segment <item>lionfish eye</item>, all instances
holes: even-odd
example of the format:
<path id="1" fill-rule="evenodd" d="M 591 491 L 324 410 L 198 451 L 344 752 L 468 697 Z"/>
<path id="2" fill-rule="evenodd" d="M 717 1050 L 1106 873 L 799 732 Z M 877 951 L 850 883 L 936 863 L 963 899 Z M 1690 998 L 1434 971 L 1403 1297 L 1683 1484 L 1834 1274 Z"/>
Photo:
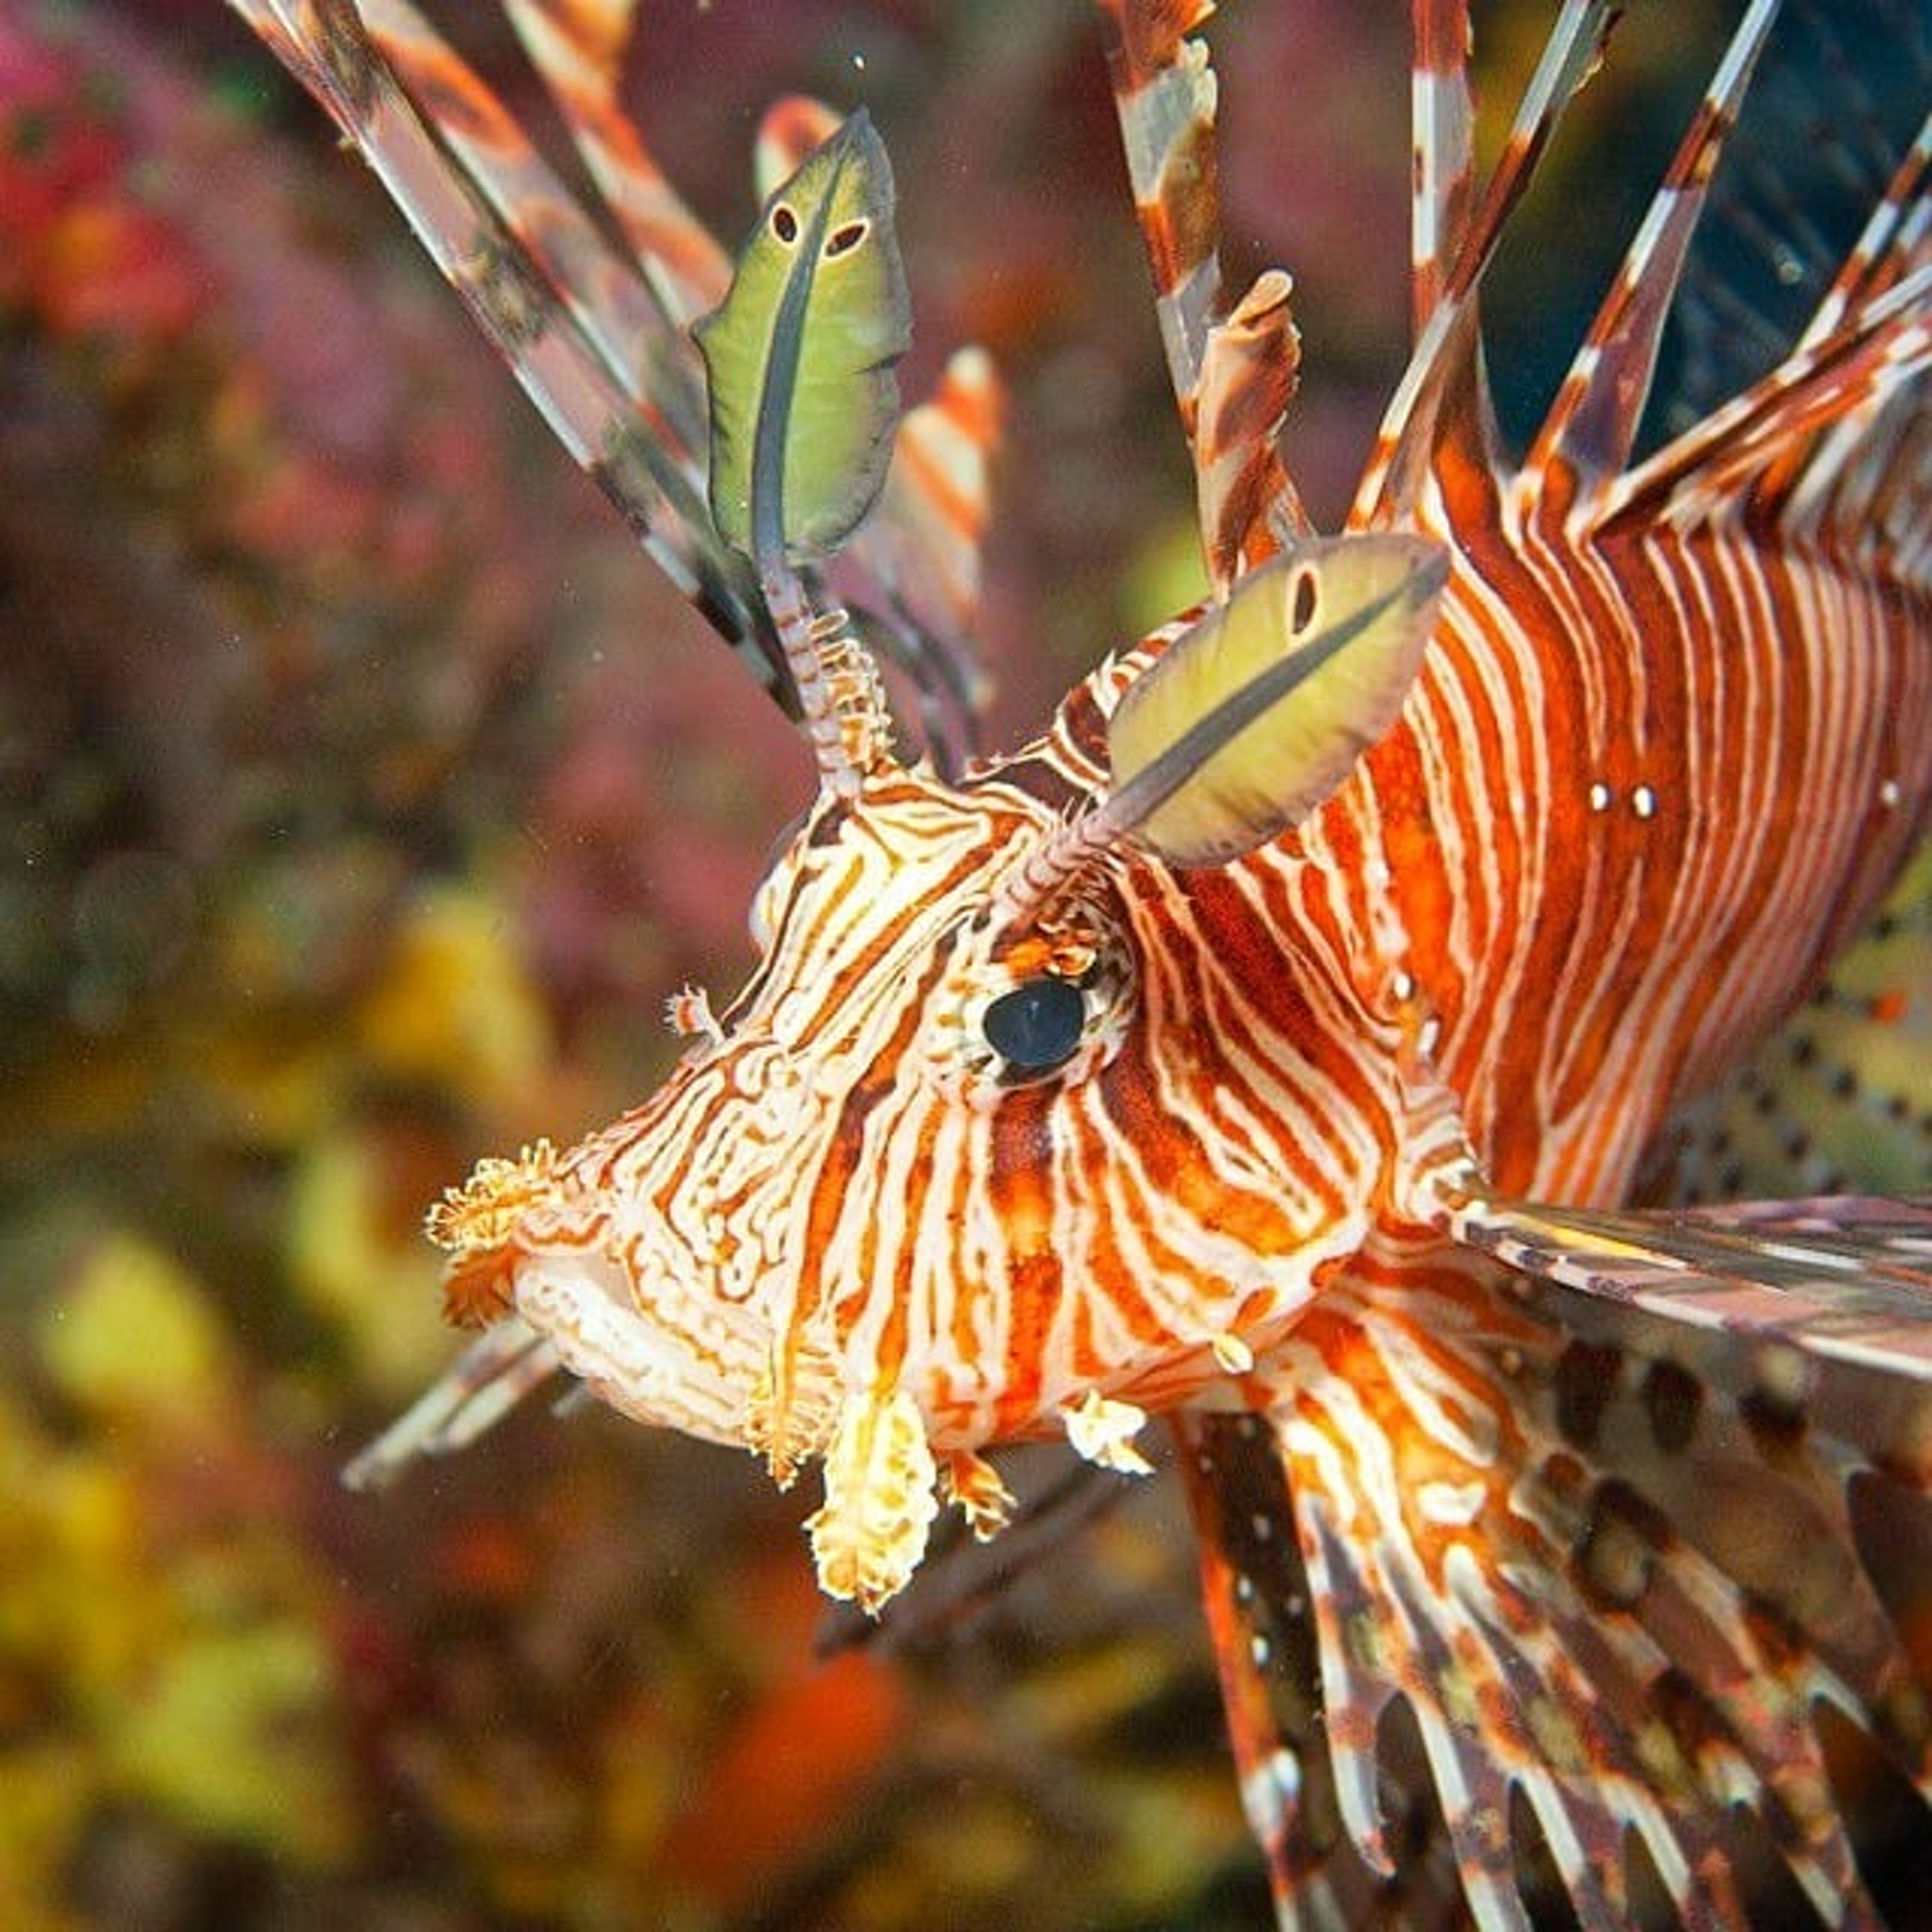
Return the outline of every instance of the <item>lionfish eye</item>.
<path id="1" fill-rule="evenodd" d="M 1069 1059 L 1082 1041 L 1086 1008 L 1080 989 L 1063 978 L 1044 975 L 1031 979 L 990 1003 L 983 1013 L 982 1030 L 986 1043 L 1012 1066 L 1031 1072 L 1052 1068 Z"/>

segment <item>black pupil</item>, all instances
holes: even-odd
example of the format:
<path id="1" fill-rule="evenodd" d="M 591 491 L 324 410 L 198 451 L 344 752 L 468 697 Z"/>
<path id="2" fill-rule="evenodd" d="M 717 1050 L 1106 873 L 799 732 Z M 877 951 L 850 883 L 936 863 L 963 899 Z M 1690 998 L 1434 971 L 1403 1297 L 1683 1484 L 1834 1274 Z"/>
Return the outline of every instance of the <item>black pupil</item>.
<path id="1" fill-rule="evenodd" d="M 1029 1070 L 1054 1067 L 1068 1059 L 1080 1043 L 1084 1019 L 1084 1001 L 1078 988 L 1065 980 L 1042 975 L 993 1001 L 985 1010 L 982 1025 L 987 1044 L 1013 1066 Z"/>

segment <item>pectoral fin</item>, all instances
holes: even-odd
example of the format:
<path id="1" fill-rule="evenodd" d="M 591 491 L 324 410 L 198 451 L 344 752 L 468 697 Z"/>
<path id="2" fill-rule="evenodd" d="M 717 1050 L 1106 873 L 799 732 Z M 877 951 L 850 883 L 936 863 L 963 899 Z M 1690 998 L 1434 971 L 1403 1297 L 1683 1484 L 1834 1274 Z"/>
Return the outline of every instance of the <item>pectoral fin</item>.
<path id="1" fill-rule="evenodd" d="M 1871 1369 L 1918 1381 L 1932 1381 L 1932 1206 L 1866 1197 L 1838 1197 L 1654 1212 L 1592 1210 L 1490 1199 L 1462 1200 L 1450 1210 L 1449 1227 L 1458 1237 L 1528 1274 L 1666 1321 L 1760 1345 L 1786 1345 L 1804 1357 Z"/>

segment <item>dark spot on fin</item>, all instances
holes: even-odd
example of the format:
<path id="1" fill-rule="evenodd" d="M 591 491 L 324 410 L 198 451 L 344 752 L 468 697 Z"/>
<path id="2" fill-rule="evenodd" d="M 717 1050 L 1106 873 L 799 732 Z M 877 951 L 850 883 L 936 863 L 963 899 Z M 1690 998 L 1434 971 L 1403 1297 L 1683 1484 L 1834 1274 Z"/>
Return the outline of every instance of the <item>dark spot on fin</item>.
<path id="1" fill-rule="evenodd" d="M 1555 1369 L 1554 1391 L 1557 1426 L 1567 1440 L 1586 1449 L 1595 1442 L 1605 1410 L 1616 1390 L 1624 1358 L 1619 1350 L 1576 1340 L 1564 1350 Z"/>
<path id="2" fill-rule="evenodd" d="M 1688 1447 L 1696 1434 L 1704 1397 L 1703 1386 L 1696 1377 L 1674 1362 L 1660 1360 L 1653 1363 L 1645 1376 L 1642 1392 L 1645 1410 L 1657 1446 L 1674 1454 Z"/>

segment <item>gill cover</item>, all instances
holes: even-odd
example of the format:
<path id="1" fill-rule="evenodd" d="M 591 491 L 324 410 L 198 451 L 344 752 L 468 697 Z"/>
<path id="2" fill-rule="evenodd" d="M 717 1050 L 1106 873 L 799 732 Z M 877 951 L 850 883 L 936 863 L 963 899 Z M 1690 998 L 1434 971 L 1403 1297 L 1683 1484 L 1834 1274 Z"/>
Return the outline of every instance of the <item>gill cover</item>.
<path id="1" fill-rule="evenodd" d="M 895 231 L 893 172 L 883 144 L 863 108 L 855 113 L 772 195 L 740 255 L 731 288 L 720 307 L 695 327 L 708 371 L 711 422 L 709 502 L 720 534 L 762 567 L 779 558 L 807 562 L 838 548 L 867 514 L 884 484 L 899 405 L 894 366 L 910 343 L 910 303 Z"/>

